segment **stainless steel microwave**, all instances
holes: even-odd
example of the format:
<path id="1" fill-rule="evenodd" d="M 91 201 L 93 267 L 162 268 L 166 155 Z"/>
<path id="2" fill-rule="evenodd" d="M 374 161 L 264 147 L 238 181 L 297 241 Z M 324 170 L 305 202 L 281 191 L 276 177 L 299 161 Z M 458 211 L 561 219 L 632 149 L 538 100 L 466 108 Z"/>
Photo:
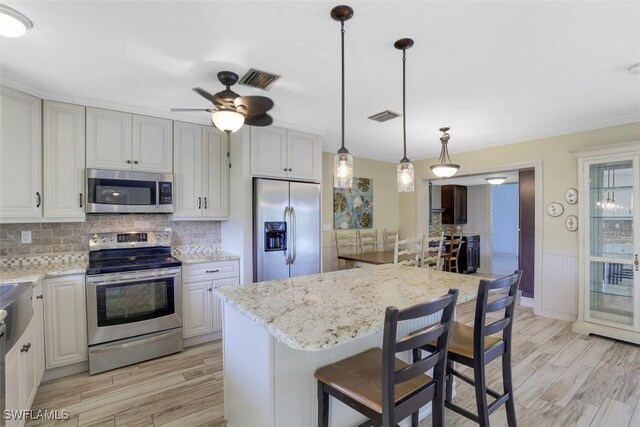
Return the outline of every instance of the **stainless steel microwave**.
<path id="1" fill-rule="evenodd" d="M 86 192 L 87 198 L 86 213 L 173 213 L 173 175 L 157 173 L 93 169 L 87 169 L 87 187 Z"/>

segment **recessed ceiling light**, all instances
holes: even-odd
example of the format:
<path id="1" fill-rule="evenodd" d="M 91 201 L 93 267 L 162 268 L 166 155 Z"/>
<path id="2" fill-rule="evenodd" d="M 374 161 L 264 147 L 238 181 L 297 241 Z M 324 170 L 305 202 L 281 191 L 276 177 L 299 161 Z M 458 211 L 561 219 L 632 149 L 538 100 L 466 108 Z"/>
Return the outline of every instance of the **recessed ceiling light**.
<path id="1" fill-rule="evenodd" d="M 0 35 L 2 36 L 15 38 L 23 35 L 34 26 L 32 21 L 24 15 L 14 9 L 4 5 L 0 4 Z"/>
<path id="2" fill-rule="evenodd" d="M 629 67 L 628 70 L 631 74 L 640 74 L 640 62 Z"/>
<path id="3" fill-rule="evenodd" d="M 488 177 L 490 178 L 486 178 L 486 181 L 491 184 L 494 185 L 499 185 L 504 183 L 507 179 L 506 177 Z"/>

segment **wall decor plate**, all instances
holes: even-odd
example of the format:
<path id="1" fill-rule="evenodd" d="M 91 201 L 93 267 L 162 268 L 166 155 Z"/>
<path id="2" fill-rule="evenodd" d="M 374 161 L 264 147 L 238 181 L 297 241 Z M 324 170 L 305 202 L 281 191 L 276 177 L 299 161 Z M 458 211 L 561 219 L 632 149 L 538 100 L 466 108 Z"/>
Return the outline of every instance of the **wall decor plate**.
<path id="1" fill-rule="evenodd" d="M 575 188 L 568 188 L 565 193 L 565 201 L 569 204 L 573 205 L 577 203 L 578 201 L 578 190 Z"/>
<path id="2" fill-rule="evenodd" d="M 578 227 L 578 219 L 576 215 L 568 215 L 565 220 L 565 225 L 568 230 L 573 232 L 577 231 Z"/>
<path id="3" fill-rule="evenodd" d="M 564 208 L 562 204 L 558 202 L 552 202 L 547 205 L 546 210 L 547 214 L 552 217 L 558 217 L 563 214 L 564 210 Z"/>

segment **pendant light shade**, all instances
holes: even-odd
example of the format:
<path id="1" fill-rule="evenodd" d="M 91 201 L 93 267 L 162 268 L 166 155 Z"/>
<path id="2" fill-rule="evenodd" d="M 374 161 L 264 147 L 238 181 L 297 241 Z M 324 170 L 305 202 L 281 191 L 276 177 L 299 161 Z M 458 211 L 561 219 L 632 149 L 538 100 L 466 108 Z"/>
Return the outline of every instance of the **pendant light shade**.
<path id="1" fill-rule="evenodd" d="M 460 166 L 452 163 L 448 151 L 448 146 L 447 146 L 450 136 L 448 132 L 450 128 L 448 127 L 443 127 L 439 129 L 443 134 L 440 139 L 442 144 L 441 152 L 437 164 L 430 166 L 431 170 L 436 176 L 445 178 L 450 177 L 456 174 Z"/>
<path id="2" fill-rule="evenodd" d="M 414 168 L 406 154 L 406 50 L 410 48 L 414 45 L 414 41 L 409 38 L 398 39 L 394 44 L 394 48 L 401 50 L 403 54 L 402 59 L 402 64 L 403 74 L 402 79 L 403 93 L 402 97 L 403 101 L 403 157 L 397 167 L 397 186 L 398 192 L 414 192 Z"/>
<path id="3" fill-rule="evenodd" d="M 212 113 L 212 120 L 215 127 L 227 133 L 231 133 L 235 132 L 241 128 L 244 123 L 245 117 L 241 114 L 235 111 L 227 110 L 217 110 Z"/>
<path id="4" fill-rule="evenodd" d="M 353 158 L 345 146 L 345 77 L 344 54 L 344 22 L 352 18 L 353 14 L 353 9 L 346 5 L 335 6 L 331 11 L 331 18 L 341 23 L 341 71 L 342 91 L 341 96 L 342 118 L 342 128 L 341 147 L 334 158 L 334 187 L 339 188 L 351 188 L 353 181 Z"/>

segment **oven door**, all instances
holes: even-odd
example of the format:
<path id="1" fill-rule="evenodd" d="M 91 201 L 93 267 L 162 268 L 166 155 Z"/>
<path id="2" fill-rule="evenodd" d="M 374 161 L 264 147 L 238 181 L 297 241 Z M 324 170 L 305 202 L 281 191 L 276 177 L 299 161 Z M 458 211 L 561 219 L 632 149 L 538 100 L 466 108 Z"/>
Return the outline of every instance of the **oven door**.
<path id="1" fill-rule="evenodd" d="M 163 174 L 92 169 L 87 169 L 87 194 L 86 213 L 173 213 L 172 193 L 173 185 L 173 176 L 169 174 Z"/>
<path id="2" fill-rule="evenodd" d="M 182 297 L 180 268 L 167 268 L 140 271 L 87 276 L 87 308 L 88 344 L 92 345 L 175 328 L 182 326 Z"/>

